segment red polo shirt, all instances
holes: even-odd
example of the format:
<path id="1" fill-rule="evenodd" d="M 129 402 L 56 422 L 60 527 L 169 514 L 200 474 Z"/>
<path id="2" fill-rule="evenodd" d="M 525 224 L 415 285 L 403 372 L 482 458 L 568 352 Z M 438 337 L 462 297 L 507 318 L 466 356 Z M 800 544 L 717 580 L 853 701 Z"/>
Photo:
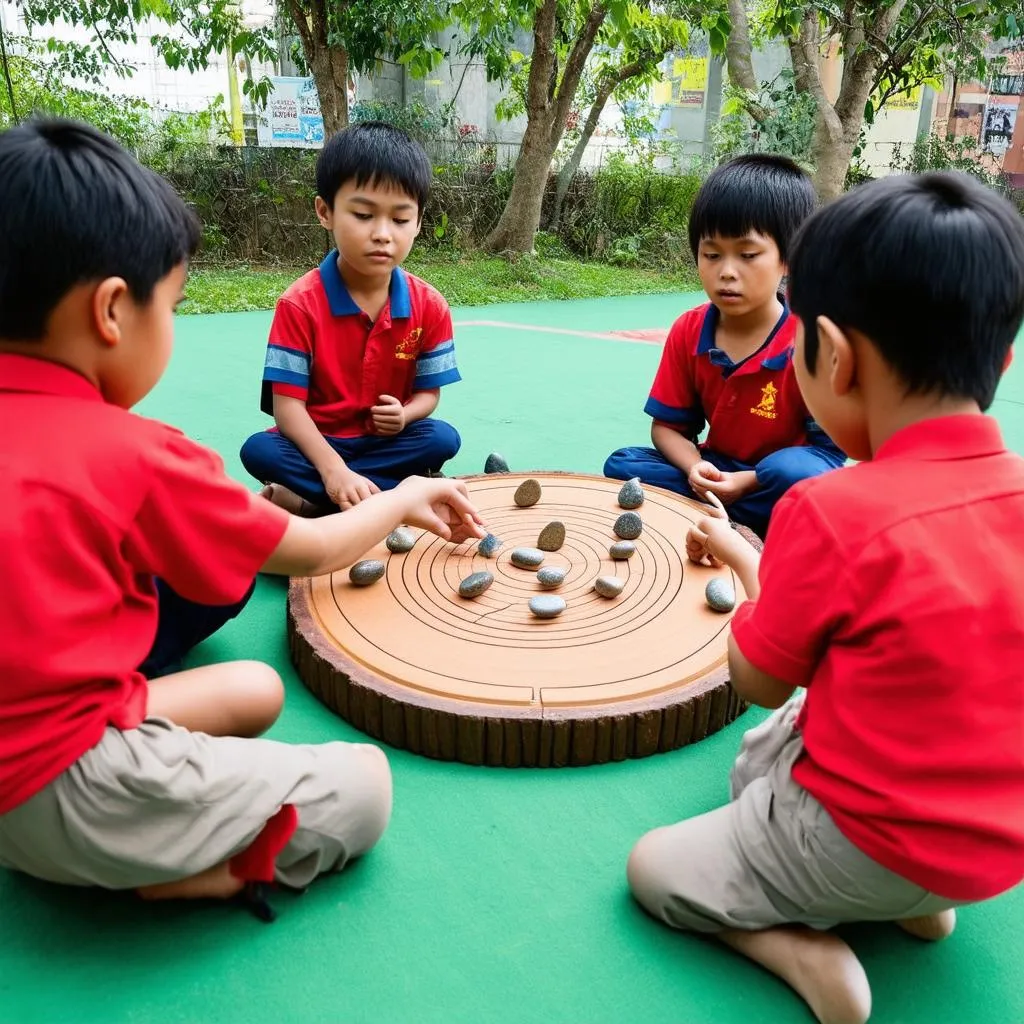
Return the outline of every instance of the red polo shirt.
<path id="1" fill-rule="evenodd" d="M 850 841 L 877 862 L 930 891 L 955 900 L 980 900 L 1003 892 L 1024 879 L 1024 473 L 1024 460 L 1005 450 L 996 422 L 983 415 L 967 415 L 920 422 L 896 434 L 868 461 L 797 485 L 777 504 L 760 568 L 761 595 L 738 610 L 731 627 L 739 649 L 760 670 L 808 691 L 800 721 L 805 751 L 792 776 L 821 802 Z"/>
<path id="2" fill-rule="evenodd" d="M 272 324 L 264 371 L 261 407 L 266 414 L 273 415 L 272 394 L 286 395 L 305 401 L 310 417 L 324 436 L 357 437 L 372 433 L 370 408 L 378 403 L 380 394 L 390 394 L 406 404 L 415 392 L 436 389 L 461 379 L 456 363 L 451 314 L 445 299 L 432 286 L 399 268 L 392 270 L 389 301 L 374 323 L 352 299 L 340 274 L 337 251 L 332 251 L 318 268 L 296 281 L 279 299 Z"/>
<path id="3" fill-rule="evenodd" d="M 220 459 L 170 427 L 105 403 L 95 387 L 76 373 L 55 363 L 0 353 L 0 429 L 5 496 L 0 511 L 0 815 L 26 801 L 98 743 L 108 725 L 130 730 L 146 717 L 147 685 L 138 671 L 155 638 L 158 615 L 153 577 L 161 577 L 183 597 L 206 604 L 237 603 L 284 534 L 289 516 L 225 477 Z"/>
<path id="4" fill-rule="evenodd" d="M 695 442 L 707 422 L 709 431 L 703 447 L 751 466 L 782 448 L 810 445 L 839 450 L 811 419 L 798 388 L 792 362 L 798 320 L 785 308 L 772 333 L 755 353 L 736 364 L 715 343 L 720 312 L 711 302 L 683 314 L 671 328 L 645 410 L 652 418 L 675 428 Z"/>

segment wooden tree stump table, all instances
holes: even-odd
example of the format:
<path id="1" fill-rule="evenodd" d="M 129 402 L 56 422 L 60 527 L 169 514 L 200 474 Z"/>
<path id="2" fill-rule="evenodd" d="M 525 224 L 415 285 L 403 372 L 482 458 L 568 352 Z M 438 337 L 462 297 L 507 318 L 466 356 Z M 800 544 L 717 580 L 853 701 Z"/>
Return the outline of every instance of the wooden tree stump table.
<path id="1" fill-rule="evenodd" d="M 528 473 L 469 477 L 465 481 L 490 530 L 505 542 L 496 558 L 483 558 L 474 541 L 456 547 L 424 533 L 408 553 L 390 554 L 383 544 L 365 556 L 387 560 L 383 580 L 364 589 L 351 585 L 347 572 L 291 582 L 288 603 L 291 653 L 301 679 L 321 701 L 370 737 L 429 757 L 490 766 L 580 766 L 652 755 L 701 740 L 736 718 L 746 707 L 728 683 L 726 648 L 731 614 L 713 612 L 704 601 L 705 584 L 716 575 L 728 578 L 741 602 L 744 592 L 730 570 L 693 565 L 685 557 L 687 527 L 707 514 L 707 507 L 657 488 L 645 487 L 646 501 L 638 511 L 645 524 L 631 559 L 617 562 L 609 558 L 621 482 L 574 474 L 537 473 L 544 492 L 538 504 L 524 509 L 513 504 L 513 493 Z M 566 524 L 566 541 L 559 551 L 545 553 L 544 565 L 567 569 L 566 581 L 554 592 L 565 599 L 568 609 L 556 619 L 538 620 L 528 609 L 529 598 L 543 592 L 534 571 L 514 567 L 508 558 L 516 546 L 535 546 L 540 530 L 554 519 Z M 481 569 L 494 573 L 495 582 L 482 596 L 468 601 L 457 594 L 460 580 Z M 625 579 L 623 594 L 611 601 L 594 593 L 593 582 L 601 574 Z M 757 548 L 757 537 L 742 530 Z"/>

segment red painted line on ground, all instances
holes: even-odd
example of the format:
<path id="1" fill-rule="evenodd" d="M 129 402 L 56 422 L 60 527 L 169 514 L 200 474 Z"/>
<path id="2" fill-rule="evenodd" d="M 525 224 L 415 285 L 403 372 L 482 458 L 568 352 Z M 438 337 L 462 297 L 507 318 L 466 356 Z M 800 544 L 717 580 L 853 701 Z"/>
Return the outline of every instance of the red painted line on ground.
<path id="1" fill-rule="evenodd" d="M 612 341 L 662 345 L 667 334 L 667 329 L 656 328 L 631 331 L 601 332 L 487 320 L 455 321 L 454 327 L 492 327 L 505 329 L 593 338 Z"/>

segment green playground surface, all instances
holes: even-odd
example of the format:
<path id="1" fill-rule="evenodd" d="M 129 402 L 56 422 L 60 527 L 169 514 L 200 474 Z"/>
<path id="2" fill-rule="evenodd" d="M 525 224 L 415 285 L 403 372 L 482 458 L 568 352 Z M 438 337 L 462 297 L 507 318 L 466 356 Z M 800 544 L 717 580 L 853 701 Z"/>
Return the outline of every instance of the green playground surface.
<path id="1" fill-rule="evenodd" d="M 145 905 L 130 895 L 63 889 L 0 871 L 0 1024 L 151 1024 L 366 1022 L 509 1024 L 741 1024 L 811 1020 L 801 1001 L 776 979 L 714 943 L 659 928 L 631 904 L 623 871 L 631 844 L 647 829 L 714 808 L 727 798 L 727 771 L 743 730 L 763 717 L 752 710 L 731 726 L 693 747 L 639 761 L 580 769 L 503 771 L 436 762 L 391 750 L 396 803 L 391 826 L 378 848 L 343 874 L 317 883 L 304 895 L 278 894 L 276 924 L 265 925 L 239 910 L 211 904 Z M 607 337 L 613 331 L 664 328 L 699 295 L 674 295 L 457 309 L 457 353 L 465 382 L 445 390 L 439 414 L 458 426 L 464 446 L 450 473 L 478 473 L 489 450 L 501 450 L 515 469 L 558 469 L 598 472 L 611 449 L 647 438 L 643 403 L 661 351 L 657 344 Z M 892 926 L 857 926 L 842 930 L 863 960 L 874 989 L 875 1020 L 887 1024 L 1024 1023 L 1024 887 L 991 903 L 963 910 L 955 936 L 936 947 L 919 943 Z M 167 376 L 140 411 L 171 422 L 222 453 L 230 473 L 250 484 L 236 457 L 243 437 L 268 423 L 257 410 L 269 312 L 179 318 L 176 350 Z M 291 743 L 363 738 L 308 694 L 290 666 L 285 639 L 285 583 L 262 578 L 246 612 L 194 653 L 193 664 L 244 657 L 271 662 L 287 680 L 286 710 L 269 735 Z M 1003 383 L 995 410 L 1011 447 L 1024 454 L 1024 360 L 1018 359 Z"/>

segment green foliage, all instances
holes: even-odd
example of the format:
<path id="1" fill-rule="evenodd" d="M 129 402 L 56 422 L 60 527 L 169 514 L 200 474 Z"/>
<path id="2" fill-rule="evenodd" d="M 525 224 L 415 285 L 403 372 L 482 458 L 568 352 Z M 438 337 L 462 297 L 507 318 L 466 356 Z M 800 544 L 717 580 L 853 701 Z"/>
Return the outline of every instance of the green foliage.
<path id="1" fill-rule="evenodd" d="M 890 164 L 893 173 L 921 173 L 929 171 L 953 170 L 971 175 L 990 187 L 1004 193 L 1008 190 L 1002 177 L 986 168 L 982 162 L 977 140 L 969 137 L 948 137 L 944 134 L 933 133 L 915 142 L 912 146 L 905 148 L 899 144 L 895 146 Z"/>
<path id="2" fill-rule="evenodd" d="M 62 40 L 50 35 L 45 42 L 52 66 L 60 75 L 98 85 L 108 69 L 124 79 L 132 76 L 137 68 L 114 55 L 111 45 L 137 43 L 141 23 L 150 18 L 175 30 L 174 35 L 158 33 L 150 38 L 157 53 L 169 68 L 195 71 L 207 67 L 212 56 L 224 53 L 244 53 L 254 62 L 272 62 L 276 56 L 272 27 L 253 29 L 244 23 L 240 5 L 234 0 L 54 0 L 19 0 L 19 7 L 31 35 L 64 22 L 89 33 L 89 43 Z M 266 102 L 271 82 L 265 77 L 259 80 L 250 78 L 243 83 L 243 90 L 257 102 Z"/>
<path id="3" fill-rule="evenodd" d="M 0 129 L 34 114 L 40 114 L 85 121 L 116 138 L 129 148 L 137 149 L 153 129 L 149 108 L 143 101 L 129 97 L 108 95 L 97 91 L 69 86 L 49 59 L 44 44 L 29 38 L 7 38 L 8 68 L 15 106 L 12 111 L 10 95 L 5 83 L 0 92 Z"/>
<path id="4" fill-rule="evenodd" d="M 419 100 L 404 104 L 373 100 L 357 102 L 350 113 L 350 121 L 354 123 L 365 121 L 382 121 L 402 129 L 420 142 L 427 142 L 450 136 L 457 127 L 457 122 L 450 104 L 434 110 Z"/>
<path id="5" fill-rule="evenodd" d="M 713 128 L 713 157 L 716 163 L 746 152 L 771 152 L 789 156 L 805 167 L 809 167 L 815 128 L 816 106 L 812 95 L 796 91 L 792 72 L 786 69 L 773 81 L 764 83 L 754 101 L 766 115 L 762 120 L 755 122 L 748 112 L 750 98 L 734 86 L 726 86 L 721 119 Z"/>
<path id="6" fill-rule="evenodd" d="M 687 221 L 702 179 L 696 170 L 680 173 L 661 173 L 651 160 L 630 163 L 623 154 L 614 154 L 595 175 L 577 175 L 568 192 L 560 232 L 565 245 L 574 253 L 587 258 L 600 258 L 619 266 L 634 267 L 683 267 L 692 265 L 687 236 Z"/>

